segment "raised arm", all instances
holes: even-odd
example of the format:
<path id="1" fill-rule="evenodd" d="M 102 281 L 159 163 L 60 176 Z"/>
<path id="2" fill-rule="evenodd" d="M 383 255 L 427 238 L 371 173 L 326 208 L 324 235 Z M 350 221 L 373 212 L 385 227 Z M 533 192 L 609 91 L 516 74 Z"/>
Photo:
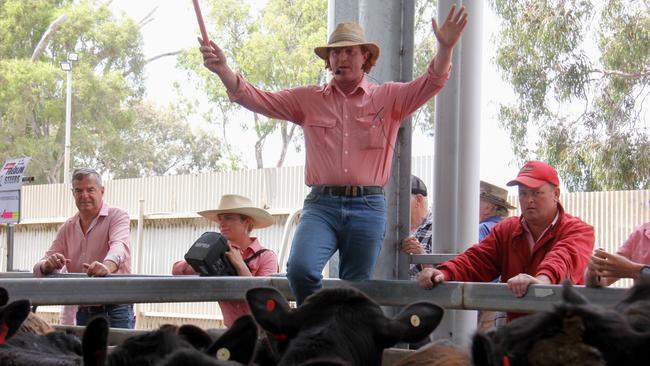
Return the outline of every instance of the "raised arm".
<path id="1" fill-rule="evenodd" d="M 456 5 L 453 4 L 442 26 L 438 27 L 436 20 L 432 17 L 432 27 L 438 42 L 438 50 L 435 57 L 434 70 L 437 74 L 442 74 L 447 72 L 450 66 L 452 57 L 453 49 L 460 38 L 463 31 L 468 21 L 468 14 L 463 6 L 456 13 Z"/>

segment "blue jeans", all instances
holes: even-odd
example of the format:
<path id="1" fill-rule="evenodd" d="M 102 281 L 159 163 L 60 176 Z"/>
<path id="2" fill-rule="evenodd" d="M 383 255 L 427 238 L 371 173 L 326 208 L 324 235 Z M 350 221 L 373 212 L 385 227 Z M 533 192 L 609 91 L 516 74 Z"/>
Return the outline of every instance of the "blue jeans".
<path id="1" fill-rule="evenodd" d="M 76 323 L 80 326 L 85 326 L 93 318 L 98 315 L 104 315 L 108 318 L 110 327 L 117 328 L 122 328 L 133 329 L 135 325 L 134 313 L 132 304 L 120 304 L 116 305 L 84 306 L 79 306 L 76 316 Z"/>
<path id="2" fill-rule="evenodd" d="M 332 255 L 338 250 L 340 259 L 339 272 L 340 278 L 346 280 L 361 280 L 368 279 L 372 276 L 385 234 L 386 218 L 386 204 L 384 195 L 380 194 L 352 197 L 310 193 L 305 199 L 299 223 L 294 236 L 287 266 L 287 277 L 298 304 L 302 303 L 306 297 L 322 288 L 322 270 Z"/>

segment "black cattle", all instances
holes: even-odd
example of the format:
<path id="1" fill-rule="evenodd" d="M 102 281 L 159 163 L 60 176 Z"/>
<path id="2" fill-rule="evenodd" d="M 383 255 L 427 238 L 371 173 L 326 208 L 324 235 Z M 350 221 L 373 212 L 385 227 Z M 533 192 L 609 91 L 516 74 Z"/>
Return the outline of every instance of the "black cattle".
<path id="1" fill-rule="evenodd" d="M 81 342 L 75 335 L 55 332 L 44 335 L 40 335 L 18 331 L 24 320 L 29 316 L 31 309 L 30 302 L 26 300 L 19 300 L 8 304 L 0 309 L 0 365 L 11 366 L 31 365 L 36 366 L 55 365 L 59 366 L 74 365 L 81 365 Z M 5 290 L 0 289 L 0 303 L 6 303 L 8 297 Z"/>
<path id="2" fill-rule="evenodd" d="M 510 324 L 484 334 L 478 333 L 474 336 L 472 351 L 473 362 L 478 366 L 491 366 L 507 364 L 511 366 L 528 365 L 596 365 L 650 365 L 650 329 L 647 325 L 647 316 L 638 316 L 644 311 L 648 311 L 647 302 L 650 289 L 648 284 L 636 286 L 629 293 L 627 297 L 612 309 L 592 305 L 574 290 L 569 283 L 565 283 L 563 291 L 563 303 L 556 305 L 553 311 L 538 313 L 514 320 Z"/>
<path id="3" fill-rule="evenodd" d="M 297 309 L 291 309 L 286 300 L 278 291 L 272 288 L 256 288 L 248 291 L 246 297 L 255 319 L 258 323 L 277 343 L 277 364 L 282 366 L 287 365 L 356 365 L 365 366 L 380 365 L 383 350 L 394 345 L 398 342 L 417 342 L 432 332 L 441 320 L 444 310 L 438 306 L 427 302 L 414 303 L 408 306 L 394 318 L 386 317 L 379 305 L 360 291 L 353 288 L 342 288 L 324 289 L 312 295 Z"/>

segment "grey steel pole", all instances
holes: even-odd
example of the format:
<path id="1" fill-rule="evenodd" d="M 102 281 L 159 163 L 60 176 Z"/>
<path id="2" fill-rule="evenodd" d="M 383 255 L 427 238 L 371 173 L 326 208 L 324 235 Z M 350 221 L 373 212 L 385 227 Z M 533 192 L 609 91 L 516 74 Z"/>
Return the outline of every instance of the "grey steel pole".
<path id="1" fill-rule="evenodd" d="M 360 0 L 359 5 L 359 23 L 363 28 L 369 41 L 378 43 L 382 51 L 379 61 L 368 77 L 372 81 L 379 84 L 389 81 L 410 81 L 413 77 L 413 38 L 415 5 L 414 0 L 395 1 L 391 0 Z M 394 147 L 391 176 L 386 188 L 387 212 L 386 234 L 373 278 L 380 279 L 388 279 L 407 278 L 408 264 L 408 257 L 400 253 L 400 243 L 409 234 L 410 220 L 410 183 L 411 161 L 411 123 L 409 118 L 402 122 Z"/>
<path id="2" fill-rule="evenodd" d="M 9 272 L 13 271 L 13 263 L 14 241 L 14 225 L 10 223 L 8 223 L 6 227 L 7 231 L 7 258 L 6 271 Z"/>
<path id="3" fill-rule="evenodd" d="M 455 252 L 460 253 L 478 241 L 480 158 L 481 100 L 481 82 L 483 11 L 483 1 L 463 1 L 471 19 L 464 32 L 459 51 L 462 56 L 460 62 L 459 131 L 459 152 L 458 231 L 459 235 Z M 459 344 L 470 345 L 471 337 L 477 326 L 477 312 L 471 311 L 459 312 L 453 327 L 453 341 Z"/>
<path id="4" fill-rule="evenodd" d="M 433 200 L 432 204 L 434 217 L 433 238 L 433 253 L 457 253 L 456 244 L 459 239 L 458 212 L 459 146 L 459 106 L 461 54 L 457 45 L 452 58 L 453 68 L 450 76 L 444 88 L 436 98 L 434 169 Z M 444 339 L 449 338 L 457 342 L 457 337 L 455 325 L 458 317 L 463 315 L 456 311 L 446 311 L 440 324 L 433 333 L 434 339 Z M 444 0 L 439 0 L 437 10 L 437 24 L 442 24 L 452 5 L 456 4 L 460 8 L 460 1 Z"/>
<path id="5" fill-rule="evenodd" d="M 70 150 L 71 144 L 70 140 L 71 120 L 71 97 L 72 75 L 72 63 L 70 60 L 70 70 L 66 71 L 67 76 L 66 87 L 66 111 L 65 132 L 64 155 L 64 166 L 63 183 L 69 182 L 70 176 Z"/>

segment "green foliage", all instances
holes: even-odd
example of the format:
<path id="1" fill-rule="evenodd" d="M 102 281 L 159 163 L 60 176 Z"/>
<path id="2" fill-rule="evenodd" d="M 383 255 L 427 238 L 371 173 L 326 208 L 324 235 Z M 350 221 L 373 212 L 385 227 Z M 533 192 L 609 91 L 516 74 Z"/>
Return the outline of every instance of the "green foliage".
<path id="1" fill-rule="evenodd" d="M 567 187 L 571 190 L 612 190 L 650 188 L 650 145 L 647 114 L 650 78 L 650 4 L 647 0 L 639 1 L 609 0 L 605 2 L 581 0 L 563 1 L 537 0 L 493 0 L 492 5 L 503 23 L 497 44 L 496 63 L 515 92 L 517 99 L 515 103 L 501 106 L 499 120 L 508 129 L 515 153 L 522 161 L 533 157 L 545 160 L 557 167 Z"/>
<path id="2" fill-rule="evenodd" d="M 262 89 L 275 91 L 300 85 L 316 84 L 324 80 L 324 64 L 313 52 L 313 48 L 325 42 L 327 22 L 327 0 L 270 0 L 259 14 L 254 14 L 248 5 L 242 1 L 220 0 L 214 1 L 207 18 L 210 36 L 226 53 L 230 67 L 241 73 L 251 82 Z M 224 140 L 227 141 L 226 130 L 234 113 L 241 109 L 229 102 L 225 89 L 218 78 L 203 67 L 198 49 L 185 51 L 179 58 L 179 66 L 187 71 L 199 88 L 205 89 L 212 106 L 205 117 L 214 123 L 221 124 Z M 255 115 L 253 127 L 257 135 L 256 152 L 258 167 L 264 167 L 262 149 L 266 140 L 275 133 L 279 133 L 283 142 L 283 150 L 275 166 L 281 166 L 288 146 L 292 141 L 298 149 L 300 144 L 295 139 L 295 124 L 287 126 L 285 121 L 270 120 L 260 115 Z M 251 125 L 241 124 L 245 128 L 251 128 Z"/>
<path id="3" fill-rule="evenodd" d="M 69 52 L 76 52 L 80 59 L 73 63 L 71 144 L 72 168 L 83 165 L 93 167 L 116 178 L 219 169 L 220 147 L 218 142 L 202 134 L 192 134 L 177 112 L 142 107 L 141 100 L 144 90 L 143 70 L 145 65 L 139 24 L 127 17 L 116 19 L 106 4 L 95 0 L 70 1 L 34 0 L 0 0 L 0 137 L 0 160 L 22 156 L 32 156 L 27 174 L 35 176 L 37 184 L 62 182 L 65 115 L 66 75 L 59 67 L 60 62 L 66 60 Z M 50 25 L 63 14 L 67 17 L 49 36 L 48 41 L 42 49 L 37 46 Z M 140 133 L 142 128 L 151 128 L 159 133 L 148 136 Z"/>

